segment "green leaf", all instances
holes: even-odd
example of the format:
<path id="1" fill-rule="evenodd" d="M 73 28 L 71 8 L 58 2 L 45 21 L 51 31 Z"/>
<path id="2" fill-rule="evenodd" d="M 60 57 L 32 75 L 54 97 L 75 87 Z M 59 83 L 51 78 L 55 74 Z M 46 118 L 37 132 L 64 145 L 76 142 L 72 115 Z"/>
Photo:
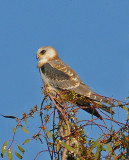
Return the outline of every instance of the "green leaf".
<path id="1" fill-rule="evenodd" d="M 24 154 L 25 150 L 19 145 L 17 145 L 20 151 Z"/>
<path id="2" fill-rule="evenodd" d="M 20 159 L 24 158 L 18 153 L 14 151 L 16 156 Z"/>
<path id="3" fill-rule="evenodd" d="M 117 101 L 118 105 L 121 106 L 122 106 L 121 102 L 119 101 Z"/>
<path id="4" fill-rule="evenodd" d="M 106 151 L 106 149 L 99 143 L 97 148 L 95 156 L 95 160 L 96 160 L 100 159 L 101 153 L 101 151 Z"/>
<path id="5" fill-rule="evenodd" d="M 11 149 L 8 149 L 7 154 L 8 152 L 8 159 L 11 160 L 12 160 L 12 154 Z"/>
<path id="6" fill-rule="evenodd" d="M 3 158 L 6 151 L 7 143 L 8 145 L 9 140 L 7 141 L 5 141 L 2 147 L 2 153 L 1 157 Z"/>
<path id="7" fill-rule="evenodd" d="M 128 108 L 123 105 L 122 104 L 120 101 L 117 101 L 118 105 L 125 110 L 128 111 Z"/>
<path id="8" fill-rule="evenodd" d="M 113 158 L 117 158 L 116 157 L 113 152 L 112 147 L 111 148 L 110 144 L 106 144 L 108 150 L 110 154 Z"/>
<path id="9" fill-rule="evenodd" d="M 27 129 L 26 128 L 22 126 L 22 130 L 26 133 L 29 133 Z"/>
<path id="10" fill-rule="evenodd" d="M 65 135 L 63 136 L 67 136 L 68 135 L 67 130 L 68 132 L 67 125 L 63 125 L 65 131 Z"/>
<path id="11" fill-rule="evenodd" d="M 27 123 L 27 117 L 25 115 L 24 119 L 26 125 Z"/>
<path id="12" fill-rule="evenodd" d="M 62 141 L 59 142 L 58 140 L 59 144 L 62 144 L 64 147 L 70 151 L 75 152 L 76 150 L 68 145 Z M 47 131 L 48 134 L 52 139 L 53 137 L 52 133 L 48 130 Z M 57 149 L 58 151 L 58 148 Z"/>
<path id="13" fill-rule="evenodd" d="M 125 160 L 125 158 L 123 154 L 121 157 L 121 160 Z"/>
<path id="14" fill-rule="evenodd" d="M 88 152 L 88 155 L 89 157 L 94 148 L 100 145 L 99 141 L 101 140 L 99 138 L 98 140 L 94 142 L 92 146 L 89 148 L 87 154 Z"/>
<path id="15" fill-rule="evenodd" d="M 65 143 L 66 142 L 60 141 L 60 145 L 61 144 L 68 150 L 72 152 L 75 152 L 76 150 L 70 146 Z"/>
<path id="16" fill-rule="evenodd" d="M 58 145 L 57 143 L 57 149 L 56 147 L 57 153 L 59 151 L 60 147 L 59 143 Z"/>
<path id="17" fill-rule="evenodd" d="M 100 155 L 101 147 L 100 148 L 101 144 L 99 144 L 97 148 L 95 156 L 95 160 L 96 160 L 100 159 Z"/>
<path id="18" fill-rule="evenodd" d="M 16 132 L 16 128 L 17 127 L 13 128 L 14 135 Z"/>
<path id="19" fill-rule="evenodd" d="M 107 148 L 111 155 L 112 151 L 112 147 L 108 144 L 106 144 Z"/>
<path id="20" fill-rule="evenodd" d="M 31 139 L 26 139 L 24 143 L 23 144 L 23 145 L 29 142 L 30 140 Z"/>
<path id="21" fill-rule="evenodd" d="M 101 144 L 100 149 L 101 147 L 101 151 L 106 151 L 106 150 Z"/>
<path id="22" fill-rule="evenodd" d="M 52 139 L 53 137 L 52 133 L 48 130 L 47 131 L 48 134 Z"/>
<path id="23" fill-rule="evenodd" d="M 127 111 L 128 111 L 128 108 L 123 105 L 122 108 Z"/>

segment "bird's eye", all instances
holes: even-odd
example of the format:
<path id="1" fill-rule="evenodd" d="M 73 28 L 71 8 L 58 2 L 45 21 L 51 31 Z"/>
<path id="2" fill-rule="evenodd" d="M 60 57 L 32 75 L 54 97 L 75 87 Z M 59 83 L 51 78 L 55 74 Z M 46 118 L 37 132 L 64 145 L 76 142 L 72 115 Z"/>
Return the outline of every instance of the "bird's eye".
<path id="1" fill-rule="evenodd" d="M 43 55 L 46 51 L 47 50 L 42 50 L 40 53 Z"/>

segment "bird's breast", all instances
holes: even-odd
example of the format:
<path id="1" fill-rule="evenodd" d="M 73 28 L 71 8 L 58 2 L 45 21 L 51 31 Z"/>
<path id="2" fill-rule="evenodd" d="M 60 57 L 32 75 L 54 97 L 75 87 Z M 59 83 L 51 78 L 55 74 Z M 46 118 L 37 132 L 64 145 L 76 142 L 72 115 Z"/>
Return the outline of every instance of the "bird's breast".
<path id="1" fill-rule="evenodd" d="M 54 97 L 56 95 L 57 89 L 51 85 L 49 78 L 45 75 L 45 72 L 44 74 L 40 68 L 41 79 L 42 78 L 44 84 L 49 86 L 46 87 L 48 88 L 47 89 L 52 92 L 51 93 Z"/>

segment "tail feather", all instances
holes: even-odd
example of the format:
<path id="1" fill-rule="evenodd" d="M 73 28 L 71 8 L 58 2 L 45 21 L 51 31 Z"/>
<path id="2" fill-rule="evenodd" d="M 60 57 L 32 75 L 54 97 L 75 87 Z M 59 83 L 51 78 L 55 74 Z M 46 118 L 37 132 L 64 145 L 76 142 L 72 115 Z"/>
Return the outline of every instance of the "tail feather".
<path id="1" fill-rule="evenodd" d="M 100 95 L 94 92 L 88 88 L 89 87 L 83 84 L 80 85 L 80 86 L 76 88 L 75 93 L 69 92 L 67 92 L 67 101 L 69 98 L 69 101 L 73 101 L 74 105 L 75 104 L 84 110 L 93 115 L 94 115 L 99 118 L 102 119 L 102 116 L 98 113 L 99 112 L 95 109 L 100 108 L 108 113 L 113 115 L 115 112 L 112 110 L 111 105 L 112 107 L 113 105 L 113 104 L 111 100 Z M 110 105 L 109 107 L 105 105 L 105 103 L 109 105 Z M 87 88 L 87 93 L 86 91 Z"/>
<path id="2" fill-rule="evenodd" d="M 82 82 L 81 82 L 79 86 L 74 89 L 77 94 L 80 95 L 87 97 L 92 100 L 97 102 L 101 102 L 106 103 L 110 105 L 113 105 L 112 101 L 110 99 L 100 95 L 91 90 L 89 87 Z"/>
<path id="3" fill-rule="evenodd" d="M 115 113 L 112 109 L 112 107 L 108 107 L 105 105 L 99 102 L 96 103 L 99 104 L 101 109 L 112 115 L 116 114 Z"/>
<path id="4" fill-rule="evenodd" d="M 102 121 L 102 117 L 94 107 L 94 109 L 89 107 L 87 108 L 88 107 L 82 109 L 89 113 L 101 119 Z"/>
<path id="5" fill-rule="evenodd" d="M 87 97 L 97 102 L 101 102 L 111 105 L 113 105 L 113 103 L 110 99 L 100 95 L 92 91 L 90 95 Z"/>

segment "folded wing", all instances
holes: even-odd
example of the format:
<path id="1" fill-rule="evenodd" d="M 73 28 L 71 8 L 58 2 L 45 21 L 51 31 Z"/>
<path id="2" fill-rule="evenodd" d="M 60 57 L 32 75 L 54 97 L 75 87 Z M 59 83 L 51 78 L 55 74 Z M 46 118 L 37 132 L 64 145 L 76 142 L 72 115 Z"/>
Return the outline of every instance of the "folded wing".
<path id="1" fill-rule="evenodd" d="M 102 103 L 107 103 L 111 105 L 112 104 L 110 100 L 99 95 L 91 90 L 90 89 L 88 86 L 83 83 L 75 72 L 67 65 L 60 59 L 58 59 L 60 60 L 52 61 L 43 65 L 40 69 L 41 75 L 43 74 L 45 77 L 47 81 L 44 82 L 47 83 L 56 90 L 61 90 L 70 91 L 75 91 L 75 92 L 78 96 L 82 96 L 81 95 L 92 100 L 97 104 L 100 105 L 103 110 L 109 113 L 113 114 L 115 112 L 111 111 L 110 107 L 108 107 L 104 104 Z M 77 101 L 76 103 L 78 106 L 82 106 L 84 110 L 100 118 L 101 118 L 100 114 L 98 113 L 96 109 L 92 108 L 90 103 L 89 102 L 87 103 L 84 99 L 81 101 Z"/>

